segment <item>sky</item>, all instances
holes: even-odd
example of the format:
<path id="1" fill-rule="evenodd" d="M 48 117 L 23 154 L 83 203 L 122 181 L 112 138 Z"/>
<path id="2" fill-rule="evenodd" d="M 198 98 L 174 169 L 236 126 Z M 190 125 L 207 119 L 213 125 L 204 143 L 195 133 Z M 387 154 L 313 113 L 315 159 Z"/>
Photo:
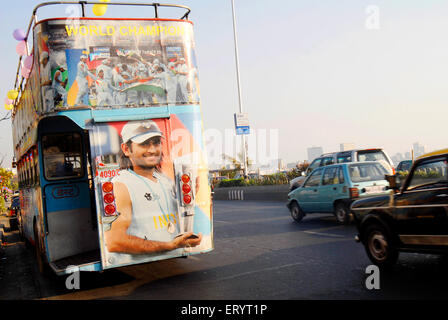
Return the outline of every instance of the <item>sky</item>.
<path id="1" fill-rule="evenodd" d="M 341 0 L 302 1 L 298 0 L 268 1 L 234 0 L 235 4 L 243 113 L 248 112 L 252 134 L 248 140 L 248 148 L 268 149 L 267 153 L 276 154 L 286 163 L 307 160 L 307 147 L 321 146 L 324 152 L 339 151 L 339 143 L 352 143 L 358 148 L 381 147 L 391 156 L 400 153 L 410 152 L 413 143 L 419 142 L 429 151 L 447 147 L 446 134 L 443 129 L 447 120 L 448 84 L 448 41 L 446 37 L 448 6 L 446 1 L 430 0 L 426 1 L 408 0 L 387 1 Z M 233 32 L 231 0 L 179 0 L 174 3 L 191 7 L 190 19 L 194 25 L 204 126 L 207 141 L 219 141 L 224 153 L 234 142 L 234 115 L 239 109 Z M 6 98 L 7 91 L 13 88 L 18 59 L 15 49 L 17 42 L 12 35 L 15 28 L 27 29 L 33 8 L 41 1 L 16 0 L 0 11 L 0 75 L 0 97 Z M 10 121 L 1 121 L 0 126 L 0 155 L 5 156 L 4 167 L 11 162 L 13 152 Z M 44 8 L 38 18 L 62 16 L 60 11 Z M 119 11 L 109 8 L 105 17 L 124 16 L 129 13 L 121 6 Z M 210 147 L 209 161 L 219 159 L 220 147 Z M 266 158 L 256 154 L 256 161 Z M 1 108 L 0 117 L 7 113 Z"/>

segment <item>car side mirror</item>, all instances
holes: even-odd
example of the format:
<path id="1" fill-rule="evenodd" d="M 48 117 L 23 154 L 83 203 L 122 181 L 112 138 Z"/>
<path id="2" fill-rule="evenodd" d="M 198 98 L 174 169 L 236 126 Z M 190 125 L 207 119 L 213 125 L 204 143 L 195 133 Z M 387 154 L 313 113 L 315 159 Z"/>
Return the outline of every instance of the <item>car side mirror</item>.
<path id="1" fill-rule="evenodd" d="M 399 189 L 399 184 L 397 182 L 397 176 L 395 175 L 385 175 L 385 178 L 389 184 L 390 185 L 386 188 L 391 190 L 398 191 Z"/>

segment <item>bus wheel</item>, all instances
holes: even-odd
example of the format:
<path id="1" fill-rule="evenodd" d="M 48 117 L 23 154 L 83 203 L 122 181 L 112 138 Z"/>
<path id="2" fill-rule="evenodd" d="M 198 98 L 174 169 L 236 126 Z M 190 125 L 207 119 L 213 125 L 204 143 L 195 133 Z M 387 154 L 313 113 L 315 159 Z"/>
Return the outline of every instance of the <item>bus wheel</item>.
<path id="1" fill-rule="evenodd" d="M 297 222 L 299 222 L 303 219 L 304 215 L 304 213 L 299 206 L 297 202 L 292 202 L 290 206 L 290 210 L 292 218 Z"/>
<path id="2" fill-rule="evenodd" d="M 39 271 L 42 275 L 48 275 L 49 273 L 48 271 L 49 267 L 45 260 L 43 256 L 43 251 L 41 248 L 41 243 L 38 236 L 38 233 L 36 223 L 34 227 L 35 251 L 36 259 Z"/>

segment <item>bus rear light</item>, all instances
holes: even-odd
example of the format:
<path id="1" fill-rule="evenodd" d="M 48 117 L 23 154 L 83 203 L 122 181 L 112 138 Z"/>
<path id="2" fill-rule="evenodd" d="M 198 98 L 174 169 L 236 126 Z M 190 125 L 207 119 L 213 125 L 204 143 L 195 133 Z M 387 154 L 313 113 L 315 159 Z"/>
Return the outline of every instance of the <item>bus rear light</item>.
<path id="1" fill-rule="evenodd" d="M 190 204 L 192 199 L 191 196 L 187 194 L 188 195 L 184 195 L 183 198 L 183 200 L 185 204 Z"/>
<path id="2" fill-rule="evenodd" d="M 107 204 L 109 205 L 106 205 L 104 210 L 105 210 L 106 215 L 109 216 L 113 215 L 116 211 L 115 206 L 111 204 Z"/>
<path id="3" fill-rule="evenodd" d="M 188 184 L 183 184 L 182 189 L 183 193 L 187 194 L 191 192 L 191 186 Z"/>
<path id="4" fill-rule="evenodd" d="M 358 188 L 349 188 L 350 198 L 355 198 L 359 197 L 359 192 Z"/>
<path id="5" fill-rule="evenodd" d="M 105 193 L 109 193 L 109 192 L 113 191 L 113 183 L 111 182 L 105 182 L 104 184 L 103 182 L 102 189 Z"/>
<path id="6" fill-rule="evenodd" d="M 109 204 L 113 203 L 115 199 L 113 195 L 110 193 L 106 194 L 105 194 L 103 198 L 105 203 Z"/>
<path id="7" fill-rule="evenodd" d="M 190 182 L 190 176 L 186 174 L 183 174 L 181 178 L 182 182 L 185 183 L 185 184 Z"/>

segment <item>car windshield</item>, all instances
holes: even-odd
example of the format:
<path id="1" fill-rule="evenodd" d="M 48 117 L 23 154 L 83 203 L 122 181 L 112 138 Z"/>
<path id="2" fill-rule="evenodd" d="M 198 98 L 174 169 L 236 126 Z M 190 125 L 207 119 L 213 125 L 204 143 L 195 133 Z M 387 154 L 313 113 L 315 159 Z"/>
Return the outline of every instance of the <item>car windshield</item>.
<path id="1" fill-rule="evenodd" d="M 408 189 L 411 189 L 424 186 L 432 187 L 436 187 L 438 185 L 446 185 L 448 182 L 448 167 L 446 159 L 439 159 L 422 163 L 418 165 L 415 169 L 412 177 L 409 184 Z"/>
<path id="2" fill-rule="evenodd" d="M 349 166 L 349 171 L 350 179 L 354 182 L 360 182 L 380 180 L 384 180 L 385 176 L 388 172 L 381 164 L 377 163 L 357 163 Z"/>

